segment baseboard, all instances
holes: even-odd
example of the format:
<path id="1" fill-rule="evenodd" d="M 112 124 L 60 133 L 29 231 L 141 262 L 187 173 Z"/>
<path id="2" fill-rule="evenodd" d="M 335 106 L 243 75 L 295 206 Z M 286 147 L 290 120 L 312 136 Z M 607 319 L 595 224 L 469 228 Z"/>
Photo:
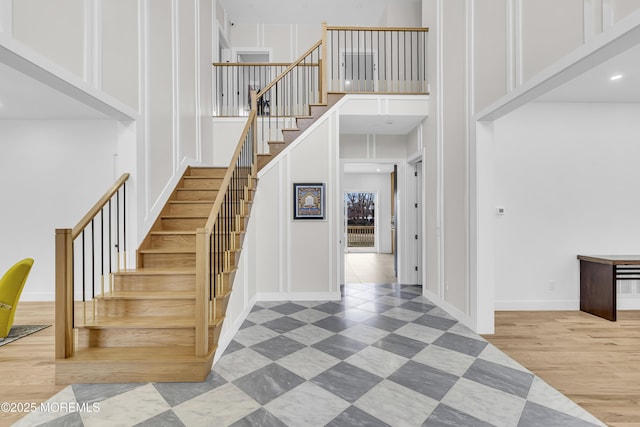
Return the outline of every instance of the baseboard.
<path id="1" fill-rule="evenodd" d="M 20 297 L 20 301 L 29 301 L 34 302 L 51 301 L 55 301 L 55 292 L 23 292 Z"/>
<path id="2" fill-rule="evenodd" d="M 454 306 L 450 304 L 435 294 L 428 290 L 423 288 L 423 296 L 435 303 L 439 307 L 444 310 L 453 317 L 460 322 L 472 330 L 476 331 L 475 325 L 471 318 L 463 312 Z"/>
<path id="3" fill-rule="evenodd" d="M 257 293 L 257 301 L 335 301 L 341 299 L 341 292 L 266 292 L 266 293 Z"/>
<path id="4" fill-rule="evenodd" d="M 248 316 L 257 301 L 256 295 L 249 302 L 239 316 L 238 316 L 233 324 L 222 333 L 218 340 L 218 347 L 214 356 L 213 365 L 220 358 Z"/>
<path id="5" fill-rule="evenodd" d="M 620 310 L 640 310 L 640 298 L 622 298 L 618 295 L 617 302 L 617 309 Z"/>
<path id="6" fill-rule="evenodd" d="M 524 301 L 495 301 L 495 305 L 494 307 L 496 311 L 544 311 L 579 310 L 579 300 L 562 300 Z"/>

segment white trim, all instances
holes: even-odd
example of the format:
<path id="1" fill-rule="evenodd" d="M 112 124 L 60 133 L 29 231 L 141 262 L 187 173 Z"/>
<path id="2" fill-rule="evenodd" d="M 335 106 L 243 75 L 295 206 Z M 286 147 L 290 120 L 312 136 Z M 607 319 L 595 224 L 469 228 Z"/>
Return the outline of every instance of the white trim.
<path id="1" fill-rule="evenodd" d="M 0 0 L 0 33 L 4 33 L 11 38 L 13 35 L 13 0 Z"/>
<path id="2" fill-rule="evenodd" d="M 181 156 L 180 125 L 180 77 L 181 77 L 179 64 L 180 40 L 179 18 L 180 10 L 178 4 L 178 0 L 171 0 L 171 45 L 172 75 L 172 150 L 173 154 L 172 165 L 172 170 L 177 170 L 179 166 L 178 163 Z"/>
<path id="3" fill-rule="evenodd" d="M 291 205 L 292 200 L 290 196 L 290 185 L 291 179 L 288 161 L 289 159 L 288 155 L 284 155 L 279 163 L 278 172 L 278 181 L 282 187 L 278 195 L 278 217 L 280 220 L 281 237 L 282 241 L 286 242 L 286 248 L 281 243 L 279 246 L 279 265 L 280 269 L 279 280 L 279 291 L 282 292 L 291 290 L 291 272 L 287 261 L 291 259 L 292 255 L 291 250 L 291 221 L 288 220 L 288 209 Z M 283 255 L 286 251 L 286 256 Z"/>
<path id="4" fill-rule="evenodd" d="M 482 331 L 477 331 L 471 319 L 461 311 L 443 299 L 436 295 L 432 292 L 423 287 L 423 296 L 425 297 L 435 304 L 461 323 L 468 327 L 478 334 L 483 333 Z"/>
<path id="5" fill-rule="evenodd" d="M 617 310 L 640 310 L 640 298 L 636 297 L 632 298 L 625 298 L 618 295 L 617 300 Z"/>
<path id="6" fill-rule="evenodd" d="M 194 88 L 195 92 L 194 100 L 195 104 L 196 132 L 196 160 L 201 163 L 203 158 L 202 135 L 202 124 L 203 116 L 202 112 L 201 85 L 200 79 L 202 78 L 201 71 L 202 64 L 201 53 L 201 45 L 200 41 L 201 23 L 200 0 L 195 0 L 194 17 L 195 23 L 194 34 L 195 72 Z M 212 34 L 214 42 L 212 45 L 212 55 L 216 55 L 211 59 L 217 59 L 219 36 L 217 16 L 217 8 L 215 3 L 213 8 Z M 217 25 L 213 26 L 214 21 Z"/>
<path id="7" fill-rule="evenodd" d="M 465 294 L 464 311 L 468 316 L 470 313 L 470 286 L 471 280 L 469 264 L 471 252 L 470 245 L 471 240 L 470 233 L 470 223 L 471 219 L 470 208 L 470 189 L 471 185 L 470 164 L 470 143 L 472 135 L 471 128 L 471 120 L 475 111 L 475 68 L 474 53 L 475 49 L 474 38 L 475 23 L 474 25 L 475 0 L 468 0 L 467 4 L 466 13 L 467 22 L 466 25 L 467 33 L 465 78 L 465 98 L 466 104 L 464 121 L 465 127 L 465 139 L 464 144 L 465 160 L 465 172 L 466 174 L 464 196 L 465 236 L 465 250 L 464 255 L 466 259 L 463 264 L 467 270 L 465 276 L 466 284 L 464 284 Z"/>
<path id="8" fill-rule="evenodd" d="M 343 282 L 344 274 L 343 275 L 344 248 L 342 244 L 344 238 L 341 234 L 344 224 L 344 214 L 343 203 L 335 203 L 334 210 L 334 214 L 335 222 L 333 223 L 334 231 L 334 242 L 333 246 L 337 248 L 336 255 L 334 271 L 334 282 L 336 286 L 336 291 L 339 291 L 340 286 Z M 334 168 L 334 191 L 336 195 L 336 200 L 338 194 L 342 194 L 343 180 L 342 182 L 343 173 L 342 164 L 340 160 L 340 116 L 335 112 L 330 114 L 331 118 L 330 129 L 334 132 L 329 134 L 332 139 L 331 144 L 336 147 L 333 160 Z M 334 291 L 330 287 L 329 291 Z"/>
<path id="9" fill-rule="evenodd" d="M 64 94 L 81 103 L 91 107 L 103 114 L 109 119 L 121 121 L 130 121 L 139 119 L 138 112 L 129 106 L 94 88 L 80 77 L 39 54 L 32 49 L 0 32 L 0 62 Z"/>
<path id="10" fill-rule="evenodd" d="M 144 234 L 140 235 L 146 235 L 146 228 L 150 229 L 150 225 L 145 228 L 144 223 L 152 223 L 156 218 L 151 216 L 150 185 L 150 124 L 150 112 L 148 107 L 150 103 L 150 91 L 148 75 L 149 53 L 148 43 L 149 39 L 149 0 L 141 0 L 139 4 L 139 38 L 140 42 L 139 46 L 140 52 L 139 78 L 141 91 L 140 98 L 140 109 L 143 113 L 144 121 L 143 132 L 144 136 L 142 154 L 144 177 L 144 220 L 143 227 Z M 149 221 L 151 217 L 153 220 Z"/>
<path id="11" fill-rule="evenodd" d="M 20 301 L 31 301 L 35 302 L 40 301 L 55 301 L 55 292 L 29 292 L 25 291 L 21 293 Z"/>
<path id="12" fill-rule="evenodd" d="M 515 6 L 514 10 L 515 14 L 515 22 L 514 26 L 516 39 L 515 42 L 515 63 L 516 79 L 515 84 L 517 88 L 522 85 L 524 80 L 524 74 L 523 69 L 524 69 L 523 36 L 523 30 L 522 13 L 523 7 L 522 0 L 515 0 Z"/>
<path id="13" fill-rule="evenodd" d="M 155 221 L 160 215 L 163 208 L 171 196 L 174 190 L 177 186 L 186 170 L 190 166 L 201 166 L 201 164 L 193 159 L 185 157 L 177 169 L 163 188 L 163 189 L 151 207 L 147 209 L 144 223 L 141 230 L 142 236 L 146 236 L 149 232 Z M 146 197 L 149 201 L 148 189 L 147 189 Z M 148 176 L 149 172 L 147 168 L 146 175 Z"/>
<path id="14" fill-rule="evenodd" d="M 569 310 L 579 310 L 579 300 L 553 300 L 543 301 L 539 300 L 535 301 L 528 301 L 524 300 L 514 301 L 505 301 L 495 300 L 495 311 L 538 311 Z"/>
<path id="15" fill-rule="evenodd" d="M 446 296 L 445 290 L 444 263 L 444 137 L 443 130 L 444 124 L 443 111 L 444 105 L 443 101 L 444 95 L 443 74 L 444 76 L 443 61 L 443 37 L 442 37 L 444 21 L 443 16 L 443 4 L 444 0 L 437 0 L 437 7 L 438 25 L 439 31 L 436 32 L 436 64 L 437 68 L 436 79 L 436 115 L 435 119 L 436 123 L 436 166 L 437 170 L 436 187 L 436 225 L 437 251 L 437 269 L 438 295 L 444 299 Z"/>
<path id="16" fill-rule="evenodd" d="M 102 24 L 101 20 L 102 12 L 102 0 L 90 0 L 85 3 L 85 46 L 84 69 L 85 80 L 92 86 L 99 90 L 102 90 Z"/>
<path id="17" fill-rule="evenodd" d="M 244 322 L 247 318 L 252 309 L 255 305 L 257 301 L 256 295 L 249 302 L 238 316 L 233 324 L 222 333 L 218 340 L 218 347 L 216 350 L 214 357 L 213 364 L 217 362 L 224 353 L 226 349 L 237 333 Z"/>
<path id="18" fill-rule="evenodd" d="M 341 294 L 338 290 L 337 292 L 258 292 L 256 296 L 257 301 L 332 301 L 341 300 Z"/>
<path id="19" fill-rule="evenodd" d="M 514 20 L 515 12 L 515 0 L 507 0 L 506 5 L 506 48 L 506 64 L 507 68 L 506 77 L 506 92 L 508 93 L 516 88 L 516 71 L 515 60 L 516 56 L 515 29 L 515 24 Z"/>
<path id="20" fill-rule="evenodd" d="M 634 12 L 631 19 L 622 20 L 609 30 L 596 37 L 591 43 L 580 46 L 555 63 L 529 79 L 522 85 L 493 103 L 475 115 L 474 120 L 481 121 L 493 121 L 522 106 L 590 69 L 612 58 L 640 42 L 640 12 Z"/>
<path id="21" fill-rule="evenodd" d="M 614 8 L 613 4 L 613 0 L 603 0 L 602 9 L 602 24 L 603 32 L 610 28 L 614 26 L 615 20 Z"/>

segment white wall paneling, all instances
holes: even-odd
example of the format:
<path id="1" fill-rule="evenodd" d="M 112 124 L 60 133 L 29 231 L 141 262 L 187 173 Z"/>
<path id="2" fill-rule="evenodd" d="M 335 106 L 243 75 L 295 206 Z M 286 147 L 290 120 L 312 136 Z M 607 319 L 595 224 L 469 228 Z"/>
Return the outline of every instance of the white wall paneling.
<path id="1" fill-rule="evenodd" d="M 99 28 L 100 26 L 99 47 L 96 51 L 99 55 L 95 67 L 99 75 L 100 89 L 136 110 L 141 111 L 141 82 L 143 82 L 143 75 L 142 62 L 144 58 L 143 46 L 144 36 L 144 22 L 140 12 L 145 2 L 143 1 L 133 2 L 129 0 L 99 0 L 100 10 Z"/>
<path id="2" fill-rule="evenodd" d="M 32 48 L 42 55 L 62 66 L 72 73 L 81 78 L 85 77 L 84 70 L 86 19 L 86 6 L 84 0 L 20 0 L 13 2 L 12 9 L 13 16 L 12 29 L 14 38 Z"/>
<path id="3" fill-rule="evenodd" d="M 640 152 L 635 136 L 640 133 L 637 118 L 640 108 L 637 104 L 593 104 L 533 103 L 494 122 L 494 157 L 492 166 L 496 174 L 492 184 L 494 206 L 504 206 L 505 215 L 493 217 L 495 259 L 496 309 L 577 309 L 579 295 L 577 254 L 620 253 L 637 253 L 640 249 L 640 226 L 637 219 L 640 214 L 640 203 L 637 198 L 629 197 L 634 182 L 640 181 L 640 173 L 633 163 Z"/>
<path id="4" fill-rule="evenodd" d="M 12 17 L 13 13 L 12 10 L 12 6 L 13 0 L 0 0 L 0 33 L 4 33 L 5 35 L 12 36 Z"/>
<path id="5" fill-rule="evenodd" d="M 54 279 L 55 275 L 54 238 L 56 228 L 72 228 L 114 182 L 114 156 L 117 152 L 119 135 L 118 122 L 111 120 L 2 120 L 0 124 L 0 134 L 3 142 L 0 160 L 0 177 L 5 184 L 0 189 L 0 197 L 4 207 L 0 216 L 0 233 L 4 242 L 0 247 L 0 271 L 6 271 L 12 264 L 25 257 L 35 258 L 34 267 L 23 293 L 23 299 L 40 301 L 53 300 L 55 293 Z"/>

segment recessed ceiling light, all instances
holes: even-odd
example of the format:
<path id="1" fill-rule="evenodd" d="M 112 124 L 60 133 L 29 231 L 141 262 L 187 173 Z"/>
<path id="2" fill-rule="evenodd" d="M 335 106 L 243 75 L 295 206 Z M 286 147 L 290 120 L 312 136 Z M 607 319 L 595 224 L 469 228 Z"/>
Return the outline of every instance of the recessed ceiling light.
<path id="1" fill-rule="evenodd" d="M 618 80 L 622 78 L 624 76 L 621 74 L 616 74 L 610 77 L 611 82 L 612 81 Z"/>

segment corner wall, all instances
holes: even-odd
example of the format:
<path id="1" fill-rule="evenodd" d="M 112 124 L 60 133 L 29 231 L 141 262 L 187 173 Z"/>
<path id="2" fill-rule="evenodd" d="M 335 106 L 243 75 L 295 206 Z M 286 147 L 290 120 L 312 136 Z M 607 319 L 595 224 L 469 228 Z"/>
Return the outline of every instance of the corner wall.
<path id="1" fill-rule="evenodd" d="M 493 215 L 496 310 L 573 309 L 579 308 L 579 271 L 578 254 L 596 255 L 640 253 L 640 199 L 636 196 L 640 173 L 637 163 L 640 153 L 640 124 L 637 119 L 640 114 L 640 104 L 597 104 L 532 103 L 494 122 L 493 196 L 494 206 L 505 207 L 504 216 Z"/>
<path id="2" fill-rule="evenodd" d="M 30 257 L 35 259 L 35 263 L 22 295 L 22 300 L 41 301 L 52 301 L 55 296 L 55 228 L 72 228 L 116 180 L 119 124 L 110 120 L 83 121 L 65 120 L 0 120 L 0 134 L 2 138 L 0 161 L 0 198 L 2 205 L 0 216 L 0 233 L 2 240 L 0 247 L 0 275 L 21 258 Z"/>
<path id="3" fill-rule="evenodd" d="M 337 204 L 339 189 L 338 155 L 337 151 L 338 135 L 338 116 L 335 110 L 326 114 L 310 128 L 291 146 L 268 164 L 259 174 L 259 182 L 252 214 L 256 229 L 261 231 L 256 237 L 256 257 L 252 263 L 257 279 L 257 300 L 328 300 L 340 298 L 340 293 L 336 252 L 341 249 L 336 237 L 340 226 L 341 206 Z M 325 220 L 293 220 L 293 183 L 325 183 Z"/>

